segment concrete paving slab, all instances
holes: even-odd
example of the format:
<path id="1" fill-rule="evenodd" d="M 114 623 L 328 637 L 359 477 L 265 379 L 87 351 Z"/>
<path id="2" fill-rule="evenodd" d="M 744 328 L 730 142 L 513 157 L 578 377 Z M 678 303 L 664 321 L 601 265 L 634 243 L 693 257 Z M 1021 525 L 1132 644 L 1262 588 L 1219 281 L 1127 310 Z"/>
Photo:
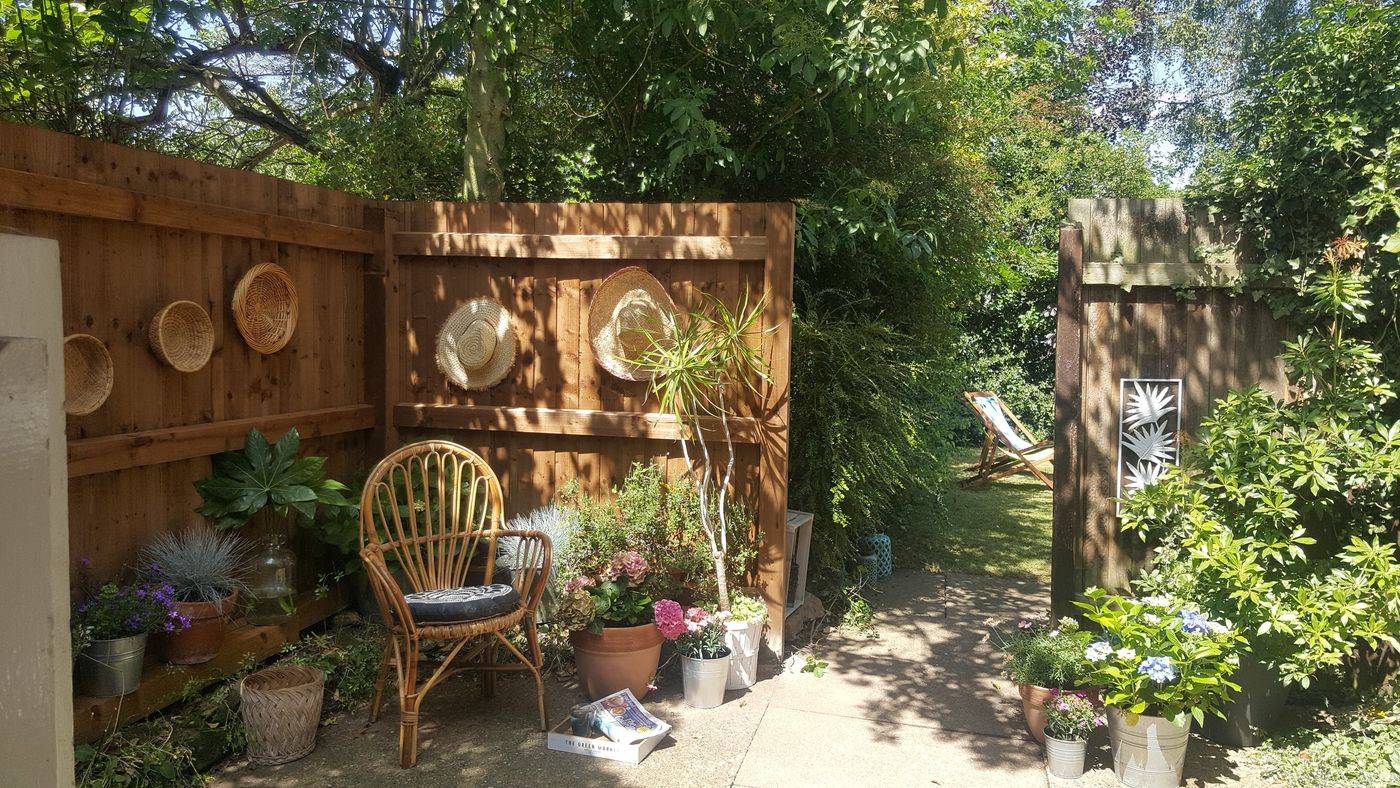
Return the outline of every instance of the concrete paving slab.
<path id="1" fill-rule="evenodd" d="M 901 786 L 977 786 L 981 788 L 1043 786 L 1046 782 L 1039 752 L 1033 744 L 944 730 L 888 723 L 872 726 L 869 720 L 770 706 L 735 779 L 735 785 L 749 788 L 832 787 L 847 788 L 852 785 Z"/>

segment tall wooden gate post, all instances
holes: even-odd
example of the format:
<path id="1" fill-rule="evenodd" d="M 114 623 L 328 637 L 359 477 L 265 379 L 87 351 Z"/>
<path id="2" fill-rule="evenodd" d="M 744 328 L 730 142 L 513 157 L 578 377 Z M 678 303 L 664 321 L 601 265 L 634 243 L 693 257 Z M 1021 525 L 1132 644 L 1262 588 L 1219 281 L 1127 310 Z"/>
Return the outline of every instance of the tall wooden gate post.
<path id="1" fill-rule="evenodd" d="M 1078 542 L 1083 520 L 1080 483 L 1081 324 L 1081 295 L 1083 260 L 1083 231 L 1081 225 L 1068 223 L 1060 226 L 1056 345 L 1056 370 L 1054 394 L 1054 462 L 1053 523 L 1051 557 L 1051 591 L 1053 616 L 1057 618 L 1071 613 L 1071 601 L 1081 588 L 1081 573 L 1078 561 Z"/>

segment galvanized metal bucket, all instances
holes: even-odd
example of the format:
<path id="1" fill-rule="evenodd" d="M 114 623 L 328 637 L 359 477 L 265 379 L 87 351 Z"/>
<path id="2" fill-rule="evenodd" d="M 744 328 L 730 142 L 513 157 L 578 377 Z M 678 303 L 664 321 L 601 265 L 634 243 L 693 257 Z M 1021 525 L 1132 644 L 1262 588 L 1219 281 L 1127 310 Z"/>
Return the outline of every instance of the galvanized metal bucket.
<path id="1" fill-rule="evenodd" d="M 1120 782 L 1130 788 L 1175 788 L 1181 783 L 1185 757 L 1189 736 L 1189 725 L 1179 725 L 1167 719 L 1145 715 L 1131 715 L 1111 707 L 1108 712 L 1110 742 L 1115 772 Z"/>
<path id="2" fill-rule="evenodd" d="M 80 694 L 92 697 L 114 697 L 131 693 L 139 687 L 148 635 L 145 633 L 115 639 L 93 641 L 76 659 L 76 678 Z"/>
<path id="3" fill-rule="evenodd" d="M 711 659 L 698 659 L 682 656 L 684 698 L 687 705 L 697 708 L 713 708 L 722 704 L 729 672 L 730 655 Z"/>
<path id="4" fill-rule="evenodd" d="M 1047 767 L 1052 776 L 1063 779 L 1078 779 L 1083 775 L 1088 741 L 1061 740 L 1047 734 L 1045 740 Z"/>

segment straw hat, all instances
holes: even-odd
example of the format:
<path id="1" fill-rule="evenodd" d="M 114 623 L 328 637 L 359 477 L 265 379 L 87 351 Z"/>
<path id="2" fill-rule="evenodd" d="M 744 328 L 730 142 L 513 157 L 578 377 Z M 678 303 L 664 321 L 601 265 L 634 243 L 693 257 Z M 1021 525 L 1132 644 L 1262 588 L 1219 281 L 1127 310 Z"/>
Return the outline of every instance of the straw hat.
<path id="1" fill-rule="evenodd" d="M 600 284 L 590 306 L 588 323 L 590 341 L 599 364 L 610 373 L 625 380 L 644 381 L 653 377 L 638 364 L 654 341 L 671 339 L 674 335 L 676 307 L 663 285 L 647 271 L 639 267 L 628 267 L 619 270 L 608 277 Z"/>
<path id="2" fill-rule="evenodd" d="M 488 298 L 479 298 L 469 301 L 456 309 L 444 323 L 438 335 L 436 346 L 436 364 L 450 381 L 467 390 L 480 390 L 489 388 L 502 380 L 514 365 L 517 352 L 517 339 L 508 313 L 500 303 Z"/>

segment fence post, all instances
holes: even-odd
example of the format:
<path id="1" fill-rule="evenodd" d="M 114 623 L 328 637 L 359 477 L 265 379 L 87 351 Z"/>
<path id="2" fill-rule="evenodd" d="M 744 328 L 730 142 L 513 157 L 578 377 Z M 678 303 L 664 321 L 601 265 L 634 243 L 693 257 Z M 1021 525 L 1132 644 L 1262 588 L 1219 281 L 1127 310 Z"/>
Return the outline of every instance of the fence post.
<path id="1" fill-rule="evenodd" d="M 1065 223 L 1060 226 L 1054 402 L 1054 474 L 1051 579 L 1052 612 L 1056 618 L 1072 613 L 1071 601 L 1082 589 L 1082 569 L 1079 551 L 1084 524 L 1080 468 L 1082 284 L 1083 266 L 1083 229 L 1078 223 Z"/>

